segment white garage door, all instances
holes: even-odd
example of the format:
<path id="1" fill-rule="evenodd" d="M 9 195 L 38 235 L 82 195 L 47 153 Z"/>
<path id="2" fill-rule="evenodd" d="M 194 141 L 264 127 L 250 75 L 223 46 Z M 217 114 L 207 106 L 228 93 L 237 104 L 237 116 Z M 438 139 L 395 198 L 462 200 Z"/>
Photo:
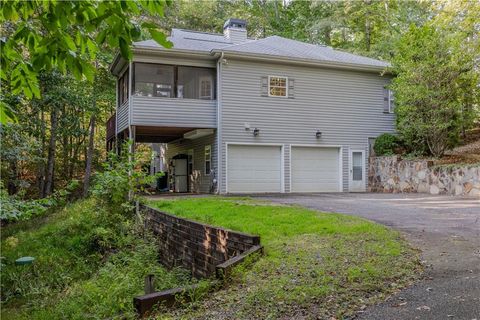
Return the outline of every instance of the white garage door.
<path id="1" fill-rule="evenodd" d="M 281 180 L 281 148 L 276 146 L 258 146 L 236 145 L 230 145 L 227 151 L 227 192 L 232 193 L 252 193 L 275 192 L 281 192 L 282 187 Z"/>
<path id="2" fill-rule="evenodd" d="M 339 148 L 307 147 L 292 147 L 291 152 L 291 180 L 292 184 L 291 189 L 292 192 L 335 192 L 339 191 L 340 187 Z"/>

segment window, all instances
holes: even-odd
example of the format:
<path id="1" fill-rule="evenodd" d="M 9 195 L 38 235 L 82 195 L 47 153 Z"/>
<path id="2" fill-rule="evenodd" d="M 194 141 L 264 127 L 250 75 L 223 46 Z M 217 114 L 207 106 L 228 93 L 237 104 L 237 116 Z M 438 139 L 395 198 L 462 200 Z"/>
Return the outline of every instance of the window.
<path id="1" fill-rule="evenodd" d="M 208 175 L 211 173 L 211 147 L 212 146 L 208 145 L 206 146 L 205 147 L 205 174 Z"/>
<path id="2" fill-rule="evenodd" d="M 119 105 L 121 105 L 127 101 L 129 96 L 129 92 L 128 87 L 129 86 L 128 82 L 129 76 L 129 72 L 128 67 L 120 78 L 119 77 L 118 84 L 118 99 Z"/>
<path id="3" fill-rule="evenodd" d="M 215 96 L 216 71 L 212 68 L 190 67 L 165 65 L 142 63 L 135 63 L 133 94 L 140 96 L 156 97 L 177 98 L 214 100 Z"/>
<path id="4" fill-rule="evenodd" d="M 269 96 L 287 97 L 287 77 L 269 76 Z"/>
<path id="5" fill-rule="evenodd" d="M 174 67 L 172 66 L 151 64 L 139 63 L 135 63 L 134 80 L 134 94 L 137 96 L 160 97 L 165 97 L 169 98 L 174 97 Z"/>
<path id="6" fill-rule="evenodd" d="M 384 97 L 383 112 L 386 113 L 393 113 L 395 108 L 394 99 L 394 92 L 387 87 L 384 87 Z"/>
<path id="7" fill-rule="evenodd" d="M 188 155 L 188 174 L 192 174 L 193 173 L 194 163 L 194 151 L 193 149 L 189 149 L 187 153 Z"/>
<path id="8" fill-rule="evenodd" d="M 395 106 L 394 101 L 394 92 L 392 90 L 388 89 L 388 109 L 389 113 L 393 113 L 394 111 Z"/>
<path id="9" fill-rule="evenodd" d="M 352 152 L 352 180 L 355 181 L 362 181 L 363 179 L 363 156 L 362 152 Z"/>

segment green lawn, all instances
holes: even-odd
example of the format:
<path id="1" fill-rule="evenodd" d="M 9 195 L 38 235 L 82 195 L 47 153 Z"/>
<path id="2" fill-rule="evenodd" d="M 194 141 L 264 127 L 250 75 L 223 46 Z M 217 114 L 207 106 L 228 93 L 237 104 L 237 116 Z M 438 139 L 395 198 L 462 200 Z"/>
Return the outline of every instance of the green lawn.
<path id="1" fill-rule="evenodd" d="M 2 237 L 1 296 L 2 300 L 1 319 L 101 319 L 114 318 L 131 319 L 135 317 L 132 302 L 133 296 L 143 293 L 143 282 L 146 275 L 152 273 L 156 275 L 156 284 L 158 289 L 166 289 L 190 283 L 190 277 L 187 272 L 180 270 L 167 271 L 158 262 L 157 250 L 152 239 L 144 239 L 141 230 L 133 221 L 133 217 L 106 211 L 93 200 L 77 202 L 44 218 L 8 225 L 2 229 Z M 15 259 L 28 255 L 36 258 L 33 266 L 14 266 Z"/>
<path id="2" fill-rule="evenodd" d="M 208 299 L 196 302 L 184 308 L 174 310 L 159 317 L 184 318 L 286 318 L 304 316 L 327 318 L 333 317 L 340 318 L 348 316 L 370 304 L 379 301 L 413 281 L 420 268 L 417 253 L 400 236 L 398 232 L 360 218 L 338 214 L 317 212 L 296 206 L 285 206 L 244 198 L 209 197 L 205 198 L 170 199 L 151 201 L 150 205 L 171 213 L 210 224 L 261 236 L 261 241 L 265 248 L 265 256 L 249 267 L 239 268 L 227 288 L 215 293 Z"/>

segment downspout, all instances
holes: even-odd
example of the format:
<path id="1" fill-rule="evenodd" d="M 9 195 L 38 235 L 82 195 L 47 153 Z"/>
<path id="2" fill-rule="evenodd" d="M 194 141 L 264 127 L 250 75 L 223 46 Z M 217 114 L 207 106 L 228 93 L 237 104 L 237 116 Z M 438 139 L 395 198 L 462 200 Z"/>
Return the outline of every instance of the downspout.
<path id="1" fill-rule="evenodd" d="M 217 182 L 217 188 L 216 193 L 220 195 L 223 182 L 222 171 L 222 141 L 221 137 L 222 133 L 221 126 L 221 105 L 222 99 L 221 74 L 221 68 L 222 62 L 224 58 L 224 52 L 222 51 L 218 60 L 217 61 L 217 120 L 217 176 L 216 174 Z"/>

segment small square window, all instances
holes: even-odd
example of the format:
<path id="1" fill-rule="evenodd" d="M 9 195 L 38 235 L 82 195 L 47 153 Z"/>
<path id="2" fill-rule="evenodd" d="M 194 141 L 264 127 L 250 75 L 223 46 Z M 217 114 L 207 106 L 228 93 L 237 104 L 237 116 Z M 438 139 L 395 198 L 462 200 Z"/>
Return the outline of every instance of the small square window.
<path id="1" fill-rule="evenodd" d="M 271 76 L 269 76 L 269 96 L 287 97 L 288 93 L 288 89 L 287 84 L 288 80 L 287 77 Z"/>

